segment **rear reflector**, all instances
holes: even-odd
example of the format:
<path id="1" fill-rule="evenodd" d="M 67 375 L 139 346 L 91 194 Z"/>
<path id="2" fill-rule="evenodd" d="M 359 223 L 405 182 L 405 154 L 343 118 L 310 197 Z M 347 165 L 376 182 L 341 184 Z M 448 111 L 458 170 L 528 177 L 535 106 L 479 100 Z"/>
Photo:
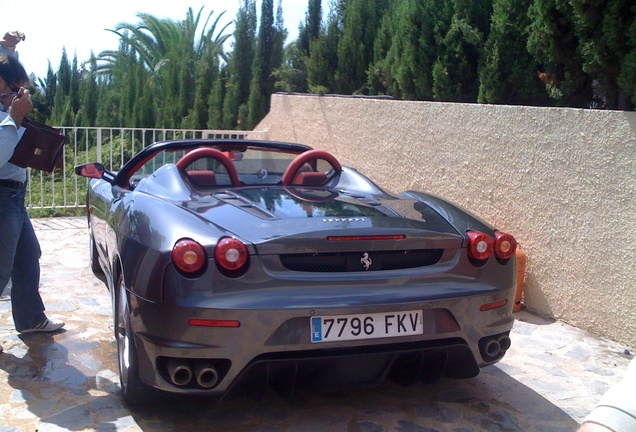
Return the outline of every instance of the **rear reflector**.
<path id="1" fill-rule="evenodd" d="M 240 322 L 236 320 L 223 320 L 201 319 L 191 319 L 187 322 L 192 326 L 199 327 L 226 327 L 233 328 L 240 327 Z"/>
<path id="2" fill-rule="evenodd" d="M 498 301 L 490 303 L 482 304 L 480 307 L 480 311 L 486 311 L 502 307 L 506 305 L 507 303 L 507 299 L 503 299 Z"/>
<path id="3" fill-rule="evenodd" d="M 363 235 L 361 236 L 328 236 L 327 239 L 329 241 L 365 241 L 372 240 L 370 241 L 383 240 L 401 240 L 406 239 L 406 235 Z"/>

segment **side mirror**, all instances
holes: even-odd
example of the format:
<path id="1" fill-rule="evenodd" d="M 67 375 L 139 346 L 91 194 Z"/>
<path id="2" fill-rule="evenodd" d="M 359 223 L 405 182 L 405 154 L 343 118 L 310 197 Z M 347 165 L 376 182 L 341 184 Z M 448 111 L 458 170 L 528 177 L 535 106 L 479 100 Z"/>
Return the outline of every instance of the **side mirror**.
<path id="1" fill-rule="evenodd" d="M 102 164 L 98 163 L 89 163 L 81 165 L 75 167 L 75 173 L 80 176 L 91 178 L 102 178 L 106 170 Z"/>

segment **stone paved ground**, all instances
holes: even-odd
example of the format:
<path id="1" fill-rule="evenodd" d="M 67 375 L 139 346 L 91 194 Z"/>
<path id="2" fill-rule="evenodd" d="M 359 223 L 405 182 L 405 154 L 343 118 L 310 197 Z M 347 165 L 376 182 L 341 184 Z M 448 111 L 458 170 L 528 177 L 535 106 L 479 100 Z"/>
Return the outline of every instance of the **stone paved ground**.
<path id="1" fill-rule="evenodd" d="M 270 393 L 259 399 L 238 393 L 218 403 L 206 399 L 170 398 L 158 406 L 132 410 L 123 405 L 119 393 L 116 359 L 108 294 L 102 282 L 93 276 L 88 267 L 88 239 L 84 218 L 33 220 L 43 249 L 41 290 L 49 316 L 67 321 L 67 331 L 54 335 L 20 335 L 13 329 L 9 301 L 0 301 L 0 342 L 5 349 L 0 358 L 0 432 L 17 431 L 192 431 L 196 430 L 269 432 L 290 431 L 358 432 L 507 431 L 574 431 L 606 390 L 619 381 L 631 357 L 625 350 L 633 349 L 595 336 L 561 322 L 554 322 L 523 311 L 518 313 L 512 336 L 513 345 L 503 361 L 482 371 L 478 377 L 468 380 L 444 379 L 433 385 L 415 385 L 404 387 L 389 383 L 379 388 L 334 394 L 299 392 L 289 399 Z"/>

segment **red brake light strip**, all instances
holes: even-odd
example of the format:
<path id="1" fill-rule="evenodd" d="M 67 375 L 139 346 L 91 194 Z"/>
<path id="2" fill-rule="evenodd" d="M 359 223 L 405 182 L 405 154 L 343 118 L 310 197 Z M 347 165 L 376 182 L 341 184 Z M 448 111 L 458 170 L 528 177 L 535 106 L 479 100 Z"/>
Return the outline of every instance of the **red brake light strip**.
<path id="1" fill-rule="evenodd" d="M 399 235 L 371 235 L 349 236 L 328 236 L 327 239 L 329 241 L 365 241 L 372 240 L 370 241 L 381 240 L 401 240 L 406 239 L 406 235 L 401 234 Z"/>

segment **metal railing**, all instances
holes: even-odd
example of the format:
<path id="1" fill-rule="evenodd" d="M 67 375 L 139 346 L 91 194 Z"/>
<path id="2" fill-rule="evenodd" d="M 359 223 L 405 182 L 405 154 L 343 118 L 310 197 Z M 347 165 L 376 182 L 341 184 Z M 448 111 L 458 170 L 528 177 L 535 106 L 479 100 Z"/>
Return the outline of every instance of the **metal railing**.
<path id="1" fill-rule="evenodd" d="M 117 170 L 136 153 L 154 142 L 175 139 L 240 139 L 248 137 L 254 139 L 266 139 L 265 133 L 261 132 L 228 130 L 193 130 L 171 129 L 127 128 L 85 127 L 59 127 L 67 137 L 64 153 L 64 169 L 53 174 L 31 169 L 29 173 L 29 181 L 25 204 L 29 210 L 52 209 L 70 209 L 84 207 L 87 180 L 74 174 L 74 166 L 95 161 L 102 163 L 110 170 Z"/>

